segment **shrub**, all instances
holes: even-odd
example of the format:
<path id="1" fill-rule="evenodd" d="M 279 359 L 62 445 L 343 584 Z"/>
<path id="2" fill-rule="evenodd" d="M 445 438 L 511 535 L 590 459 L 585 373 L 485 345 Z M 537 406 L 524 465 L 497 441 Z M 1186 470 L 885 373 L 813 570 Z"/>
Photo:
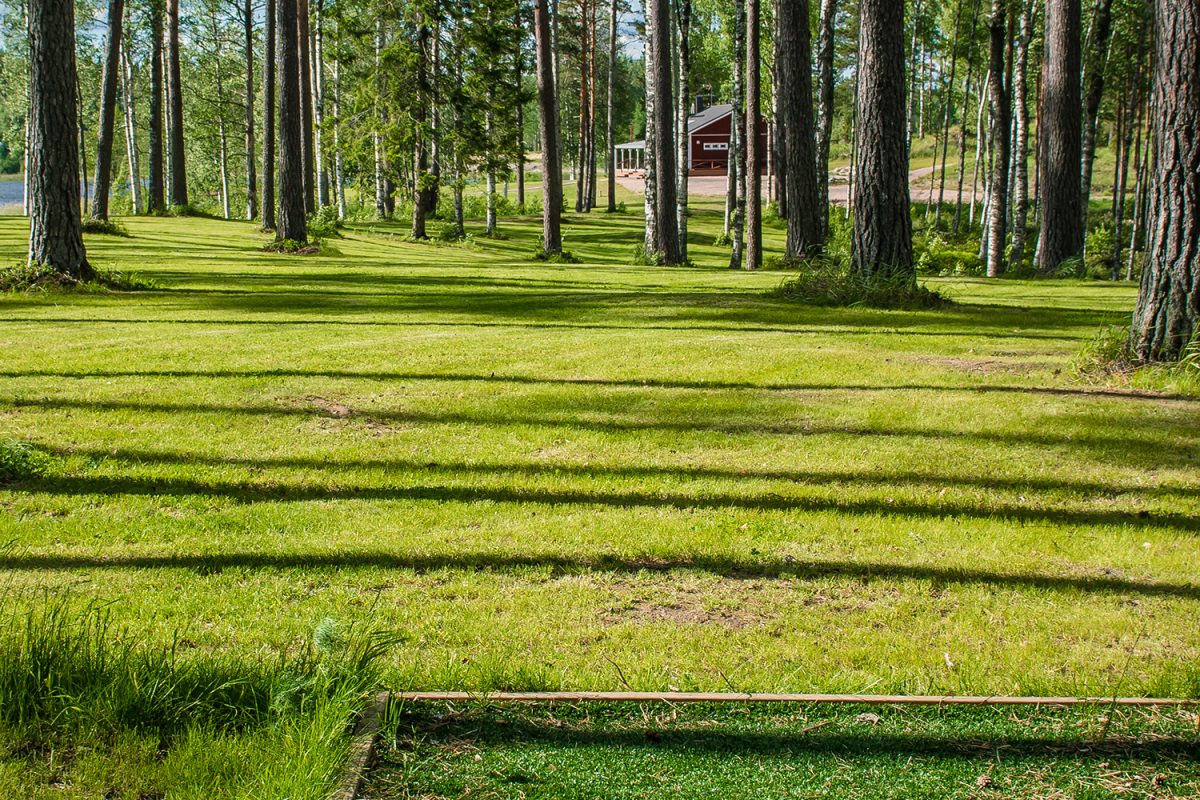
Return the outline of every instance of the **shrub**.
<path id="1" fill-rule="evenodd" d="M 320 252 L 320 248 L 319 244 L 312 242 L 304 243 L 291 239 L 283 239 L 281 240 L 275 240 L 266 244 L 263 248 L 265 252 L 292 255 L 313 255 Z"/>
<path id="2" fill-rule="evenodd" d="M 326 239 L 335 238 L 342 238 L 340 231 L 343 226 L 342 221 L 338 218 L 336 209 L 328 206 L 319 208 L 307 217 L 307 232 L 311 243 L 318 244 Z"/>
<path id="3" fill-rule="evenodd" d="M 948 305 L 951 301 L 943 295 L 907 279 L 878 279 L 865 280 L 852 273 L 846 265 L 828 257 L 793 262 L 798 274 L 785 280 L 773 293 L 785 299 L 816 306 L 849 307 L 859 306 L 888 309 L 928 309 Z"/>
<path id="4" fill-rule="evenodd" d="M 58 290 L 93 291 L 97 290 L 136 291 L 156 290 L 162 288 L 160 284 L 152 279 L 142 277 L 136 273 L 103 268 L 95 268 L 96 278 L 89 282 L 81 282 L 41 264 L 24 264 L 0 270 L 0 291 L 19 292 Z"/>
<path id="5" fill-rule="evenodd" d="M 0 440 L 0 483 L 33 479 L 45 475 L 49 470 L 53 462 L 50 456 L 26 443 L 21 442 Z"/>
<path id="6" fill-rule="evenodd" d="M 121 222 L 110 219 L 102 220 L 89 218 L 82 221 L 82 231 L 84 234 L 107 235 L 128 238 L 133 238 L 128 230 Z"/>
<path id="7" fill-rule="evenodd" d="M 1129 347 L 1129 337 L 1130 331 L 1127 326 L 1109 325 L 1097 330 L 1092 339 L 1081 347 L 1070 364 L 1070 372 L 1077 377 L 1093 379 L 1119 374 L 1124 375 L 1132 370 L 1132 359 Z"/>

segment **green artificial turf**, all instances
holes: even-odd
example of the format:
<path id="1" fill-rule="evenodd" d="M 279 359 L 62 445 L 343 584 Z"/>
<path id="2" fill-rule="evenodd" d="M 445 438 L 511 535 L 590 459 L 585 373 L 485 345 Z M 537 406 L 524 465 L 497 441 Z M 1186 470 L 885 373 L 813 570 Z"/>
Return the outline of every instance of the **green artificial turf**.
<path id="1" fill-rule="evenodd" d="M 1200 401 L 1076 382 L 1069 362 L 1100 325 L 1127 321 L 1136 288 L 1095 282 L 935 280 L 957 304 L 931 312 L 806 308 L 769 296 L 783 274 L 730 272 L 713 240 L 721 224 L 716 202 L 698 206 L 691 222 L 694 269 L 631 266 L 642 222 L 637 215 L 569 215 L 564 238 L 580 264 L 532 263 L 540 220 L 502 220 L 508 238 L 455 246 L 406 243 L 401 223 L 353 224 L 319 256 L 271 255 L 251 224 L 202 219 L 123 219 L 133 238 L 88 236 L 92 261 L 155 281 L 161 291 L 0 295 L 0 438 L 30 443 L 53 457 L 47 473 L 0 486 L 0 573 L 11 603 L 34 602 L 43 590 L 108 605 L 115 620 L 158 642 L 255 659 L 302 642 L 320 619 L 369 620 L 406 635 L 385 670 L 393 688 L 751 689 L 756 691 L 1199 695 Z M 0 218 L 0 264 L 24 258 L 25 222 Z M 782 229 L 770 225 L 768 251 L 780 252 Z"/>
<path id="2" fill-rule="evenodd" d="M 1196 714 L 1181 710 L 1123 711 L 1104 707 L 1080 709 L 964 709 L 797 706 L 554 705 L 525 707 L 422 704 L 406 707 L 395 719 L 396 736 L 385 739 L 363 795 L 374 800 L 484 797 L 556 800 L 702 798 L 781 800 L 785 798 L 853 798 L 857 800 L 979 798 L 1094 800 L 1122 798 L 1191 798 L 1200 793 L 1200 746 L 1196 745 Z"/>

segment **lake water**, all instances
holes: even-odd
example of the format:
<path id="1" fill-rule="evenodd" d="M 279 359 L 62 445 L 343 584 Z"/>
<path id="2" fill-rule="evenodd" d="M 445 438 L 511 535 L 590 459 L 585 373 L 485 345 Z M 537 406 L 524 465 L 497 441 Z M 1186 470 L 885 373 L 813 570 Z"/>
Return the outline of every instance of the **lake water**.
<path id="1" fill-rule="evenodd" d="M 22 210 L 24 194 L 24 185 L 21 179 L 15 180 L 0 180 L 0 214 L 20 214 Z"/>

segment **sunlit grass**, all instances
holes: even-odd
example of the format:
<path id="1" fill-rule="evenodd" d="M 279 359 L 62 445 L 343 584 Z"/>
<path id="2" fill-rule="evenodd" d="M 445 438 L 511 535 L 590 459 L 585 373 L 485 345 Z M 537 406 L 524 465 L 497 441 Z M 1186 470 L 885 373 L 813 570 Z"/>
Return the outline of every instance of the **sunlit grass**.
<path id="1" fill-rule="evenodd" d="M 253 657 L 300 642 L 323 616 L 372 620 L 410 635 L 387 667 L 396 688 L 634 688 L 1200 695 L 1197 562 L 1200 507 L 1200 402 L 1075 382 L 1070 359 L 1101 325 L 1127 321 L 1134 287 L 1080 282 L 933 280 L 956 304 L 948 309 L 915 312 L 809 308 L 770 297 L 783 274 L 728 272 L 716 200 L 698 206 L 691 222 L 693 269 L 630 266 L 642 223 L 636 215 L 568 215 L 565 244 L 583 263 L 551 266 L 530 263 L 540 220 L 503 220 L 508 239 L 450 246 L 403 243 L 403 223 L 356 223 L 321 256 L 270 255 L 252 225 L 200 219 L 125 219 L 132 238 L 88 237 L 92 260 L 160 282 L 160 292 L 0 296 L 0 438 L 31 443 L 56 458 L 53 474 L 0 487 L 0 537 L 17 545 L 0 563 L 17 596 L 70 587 L 161 642 L 180 634 L 199 650 Z M 22 221 L 0 219 L 0 263 L 18 262 L 25 242 Z M 767 226 L 768 250 L 780 252 L 782 228 Z"/>

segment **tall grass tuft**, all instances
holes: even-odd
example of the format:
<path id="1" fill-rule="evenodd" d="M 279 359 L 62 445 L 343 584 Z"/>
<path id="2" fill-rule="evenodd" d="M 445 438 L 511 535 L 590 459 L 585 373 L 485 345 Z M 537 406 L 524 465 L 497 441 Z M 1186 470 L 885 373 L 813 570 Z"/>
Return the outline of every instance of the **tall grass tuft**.
<path id="1" fill-rule="evenodd" d="M 105 609 L 90 605 L 81 610 L 62 598 L 48 597 L 25 611 L 0 599 L 0 738 L 25 750 L 71 752 L 77 742 L 102 747 L 131 735 L 151 737 L 168 756 L 157 780 L 163 790 L 200 786 L 238 787 L 237 796 L 319 799 L 326 796 L 344 768 L 353 718 L 380 684 L 380 662 L 400 638 L 372 628 L 322 621 L 312 639 L 295 654 L 253 661 L 209 654 L 182 656 L 174 647 L 155 648 L 113 626 Z M 226 753 L 206 763 L 207 753 Z"/>

